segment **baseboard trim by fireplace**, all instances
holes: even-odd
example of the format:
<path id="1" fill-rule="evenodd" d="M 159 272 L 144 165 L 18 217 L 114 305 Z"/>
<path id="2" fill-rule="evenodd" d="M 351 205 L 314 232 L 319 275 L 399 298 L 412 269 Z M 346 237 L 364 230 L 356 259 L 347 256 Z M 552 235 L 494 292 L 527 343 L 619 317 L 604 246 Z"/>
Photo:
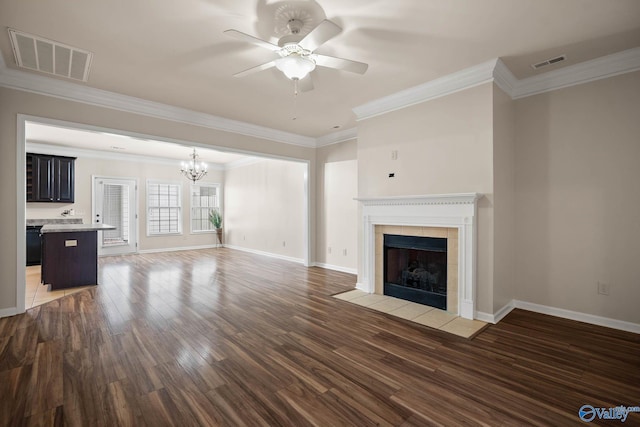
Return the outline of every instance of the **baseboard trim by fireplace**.
<path id="1" fill-rule="evenodd" d="M 543 314 L 546 314 L 567 319 L 574 320 L 595 325 L 602 326 L 634 333 L 640 333 L 640 324 L 584 313 L 548 306 L 523 301 L 515 300 L 513 302 L 515 308 L 518 308 Z"/>
<path id="2" fill-rule="evenodd" d="M 357 275 L 357 269 L 355 268 L 351 268 L 334 265 L 330 264 L 322 263 L 317 262 L 313 264 L 314 266 L 331 270 L 350 274 Z"/>
<path id="3" fill-rule="evenodd" d="M 476 312 L 476 319 L 494 324 L 497 323 L 514 309 L 517 308 L 542 314 L 545 314 L 599 326 L 640 334 L 640 324 L 599 316 L 560 308 L 533 303 L 519 300 L 512 300 L 494 314 L 480 312 Z"/>
<path id="4" fill-rule="evenodd" d="M 495 324 L 499 322 L 516 307 L 513 304 L 513 300 L 507 304 L 495 313 L 493 314 L 482 312 L 476 311 L 474 317 L 479 320 L 489 323 Z"/>

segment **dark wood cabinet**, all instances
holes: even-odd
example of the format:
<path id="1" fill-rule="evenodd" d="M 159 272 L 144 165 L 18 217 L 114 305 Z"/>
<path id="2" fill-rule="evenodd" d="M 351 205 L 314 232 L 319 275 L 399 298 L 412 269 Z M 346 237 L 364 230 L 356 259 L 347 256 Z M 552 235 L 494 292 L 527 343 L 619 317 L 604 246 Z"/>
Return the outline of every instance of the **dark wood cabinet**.
<path id="1" fill-rule="evenodd" d="M 74 203 L 75 158 L 31 153 L 27 153 L 26 162 L 26 198 L 27 202 L 47 202 L 70 203 Z"/>
<path id="2" fill-rule="evenodd" d="M 75 159 L 67 157 L 54 157 L 54 186 L 55 184 L 54 192 L 59 202 L 65 202 L 74 203 L 74 169 Z"/>
<path id="3" fill-rule="evenodd" d="M 62 289 L 77 286 L 93 285 L 97 284 L 97 231 L 42 233 L 42 283 L 51 285 L 51 290 Z"/>

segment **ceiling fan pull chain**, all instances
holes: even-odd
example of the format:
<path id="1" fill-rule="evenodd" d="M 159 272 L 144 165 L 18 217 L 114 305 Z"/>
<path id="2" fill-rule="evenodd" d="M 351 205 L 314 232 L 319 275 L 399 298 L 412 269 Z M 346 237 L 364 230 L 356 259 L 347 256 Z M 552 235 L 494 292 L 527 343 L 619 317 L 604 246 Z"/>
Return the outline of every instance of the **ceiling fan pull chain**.
<path id="1" fill-rule="evenodd" d="M 296 78 L 292 79 L 294 83 L 294 94 L 293 111 L 293 115 L 292 120 L 296 120 L 297 118 L 297 107 L 298 87 L 298 80 L 299 79 Z"/>

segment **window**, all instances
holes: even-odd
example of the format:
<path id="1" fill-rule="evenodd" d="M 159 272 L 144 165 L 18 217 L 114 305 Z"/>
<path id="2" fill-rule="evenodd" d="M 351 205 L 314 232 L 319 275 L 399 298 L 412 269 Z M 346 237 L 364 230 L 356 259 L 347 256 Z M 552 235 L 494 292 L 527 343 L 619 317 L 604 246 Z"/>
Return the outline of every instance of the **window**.
<path id="1" fill-rule="evenodd" d="M 191 232 L 204 232 L 213 231 L 214 227 L 209 220 L 209 215 L 212 210 L 221 208 L 220 203 L 220 188 L 219 184 L 203 184 L 191 185 Z"/>
<path id="2" fill-rule="evenodd" d="M 147 231 L 148 235 L 180 234 L 182 231 L 181 225 L 182 221 L 181 204 L 181 185 L 169 182 L 147 181 Z"/>

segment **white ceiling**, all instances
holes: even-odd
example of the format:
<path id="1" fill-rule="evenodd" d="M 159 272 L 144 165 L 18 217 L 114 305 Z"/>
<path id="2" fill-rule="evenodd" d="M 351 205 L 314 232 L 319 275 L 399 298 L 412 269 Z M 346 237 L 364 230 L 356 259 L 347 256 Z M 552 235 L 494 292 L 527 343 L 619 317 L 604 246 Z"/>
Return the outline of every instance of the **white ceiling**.
<path id="1" fill-rule="evenodd" d="M 78 129 L 73 129 L 45 124 L 27 122 L 25 129 L 25 137 L 27 144 L 33 144 L 58 146 L 80 150 L 85 150 L 125 155 L 142 156 L 148 159 L 158 159 L 175 161 L 177 166 L 183 161 L 189 160 L 194 148 L 199 156 L 198 160 L 203 161 L 212 166 L 217 165 L 224 167 L 229 166 L 233 163 L 250 159 L 250 157 L 240 154 L 219 151 L 203 147 L 194 147 L 171 142 L 159 141 L 126 135 Z"/>
<path id="2" fill-rule="evenodd" d="M 86 86 L 167 104 L 315 138 L 342 129 L 356 127 L 353 108 L 374 100 L 495 58 L 500 57 L 517 78 L 521 78 L 635 47 L 640 46 L 640 0 L 321 0 L 317 3 L 310 0 L 269 1 L 263 0 L 106 1 L 100 0 L 35 2 L 2 0 L 0 4 L 0 26 L 19 30 L 92 52 L 94 56 Z M 275 42 L 275 11 L 302 6 L 314 10 L 314 19 L 328 18 L 343 28 L 343 32 L 320 47 L 317 53 L 351 59 L 370 64 L 365 76 L 320 67 L 313 72 L 315 90 L 299 94 L 294 121 L 293 84 L 274 68 L 241 78 L 233 78 L 232 74 L 274 59 L 271 51 L 227 37 L 222 31 L 233 28 Z M 0 36 L 0 49 L 7 67 L 17 68 L 6 29 Z M 535 71 L 529 65 L 562 54 L 567 54 L 568 61 Z"/>

